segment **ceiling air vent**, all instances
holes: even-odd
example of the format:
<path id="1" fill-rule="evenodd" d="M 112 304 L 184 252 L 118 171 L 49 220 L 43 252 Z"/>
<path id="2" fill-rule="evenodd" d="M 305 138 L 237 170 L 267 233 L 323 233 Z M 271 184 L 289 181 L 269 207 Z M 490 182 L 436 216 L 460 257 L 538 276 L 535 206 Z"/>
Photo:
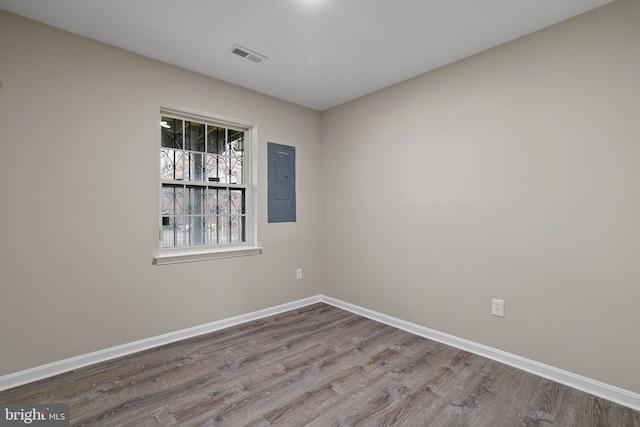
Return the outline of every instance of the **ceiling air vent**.
<path id="1" fill-rule="evenodd" d="M 233 45 L 228 51 L 232 53 L 249 60 L 256 63 L 260 63 L 269 58 L 251 50 L 244 47 L 237 45 Z"/>

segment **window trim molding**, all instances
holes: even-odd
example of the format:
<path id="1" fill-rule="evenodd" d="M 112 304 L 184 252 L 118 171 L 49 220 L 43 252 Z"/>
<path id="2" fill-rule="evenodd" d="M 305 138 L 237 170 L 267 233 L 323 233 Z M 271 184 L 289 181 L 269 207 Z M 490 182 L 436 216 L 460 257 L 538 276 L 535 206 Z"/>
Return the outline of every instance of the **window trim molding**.
<path id="1" fill-rule="evenodd" d="M 245 149 L 248 154 L 244 167 L 245 181 L 243 187 L 246 188 L 245 201 L 246 216 L 245 229 L 246 241 L 242 243 L 202 246 L 196 246 L 177 248 L 163 248 L 161 239 L 158 243 L 158 251 L 153 260 L 152 265 L 164 265 L 258 255 L 262 254 L 262 247 L 257 244 L 257 158 L 257 126 L 244 121 L 233 119 L 227 117 L 215 115 L 191 109 L 174 106 L 160 106 L 158 116 L 167 115 L 186 120 L 201 120 L 206 123 L 214 123 L 227 128 L 245 132 L 248 143 Z M 162 216 L 161 207 L 159 204 L 158 215 L 158 223 L 161 237 L 162 229 Z M 158 176 L 159 188 L 159 197 L 162 198 L 162 180 Z"/>
<path id="2" fill-rule="evenodd" d="M 246 245 L 236 246 L 227 245 L 222 247 L 217 247 L 195 248 L 175 250 L 164 250 L 154 257 L 153 264 L 158 266 L 182 263 L 202 261 L 258 255 L 262 254 L 262 247 Z"/>

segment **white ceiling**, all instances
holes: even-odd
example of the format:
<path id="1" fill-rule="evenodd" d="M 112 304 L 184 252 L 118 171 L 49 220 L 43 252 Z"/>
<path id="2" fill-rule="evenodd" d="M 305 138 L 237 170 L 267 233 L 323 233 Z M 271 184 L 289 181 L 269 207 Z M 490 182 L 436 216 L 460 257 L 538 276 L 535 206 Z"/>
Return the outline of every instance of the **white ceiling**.
<path id="1" fill-rule="evenodd" d="M 608 3 L 613 0 L 180 0 L 0 0 L 0 8 L 72 32 L 216 78 L 321 111 L 461 59 Z M 235 43 L 267 56 L 268 60 L 257 64 L 227 52 Z"/>

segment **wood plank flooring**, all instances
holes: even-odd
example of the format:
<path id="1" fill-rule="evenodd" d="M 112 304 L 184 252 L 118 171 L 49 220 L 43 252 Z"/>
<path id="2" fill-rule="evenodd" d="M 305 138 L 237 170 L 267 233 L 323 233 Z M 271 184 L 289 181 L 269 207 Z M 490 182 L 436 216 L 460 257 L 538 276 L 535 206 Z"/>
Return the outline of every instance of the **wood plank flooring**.
<path id="1" fill-rule="evenodd" d="M 314 426 L 320 427 L 357 426 L 564 426 L 640 426 L 640 413 L 624 407 L 482 357 L 410 334 L 325 304 L 320 303 L 70 372 L 52 378 L 0 392 L 0 403 L 66 403 L 70 405 L 71 425 L 140 426 Z"/>

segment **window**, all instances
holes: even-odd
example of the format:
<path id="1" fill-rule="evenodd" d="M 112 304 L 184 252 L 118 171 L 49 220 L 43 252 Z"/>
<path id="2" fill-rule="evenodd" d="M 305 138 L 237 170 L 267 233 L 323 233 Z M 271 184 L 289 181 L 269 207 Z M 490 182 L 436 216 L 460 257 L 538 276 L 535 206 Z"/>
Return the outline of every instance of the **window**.
<path id="1" fill-rule="evenodd" d="M 176 249 L 227 249 L 242 245 L 246 246 L 250 241 L 249 235 L 251 226 L 249 219 L 250 187 L 248 160 L 249 128 L 241 126 L 212 120 L 205 117 L 189 115 L 162 109 L 160 125 L 161 230 L 160 235 L 161 253 Z"/>

